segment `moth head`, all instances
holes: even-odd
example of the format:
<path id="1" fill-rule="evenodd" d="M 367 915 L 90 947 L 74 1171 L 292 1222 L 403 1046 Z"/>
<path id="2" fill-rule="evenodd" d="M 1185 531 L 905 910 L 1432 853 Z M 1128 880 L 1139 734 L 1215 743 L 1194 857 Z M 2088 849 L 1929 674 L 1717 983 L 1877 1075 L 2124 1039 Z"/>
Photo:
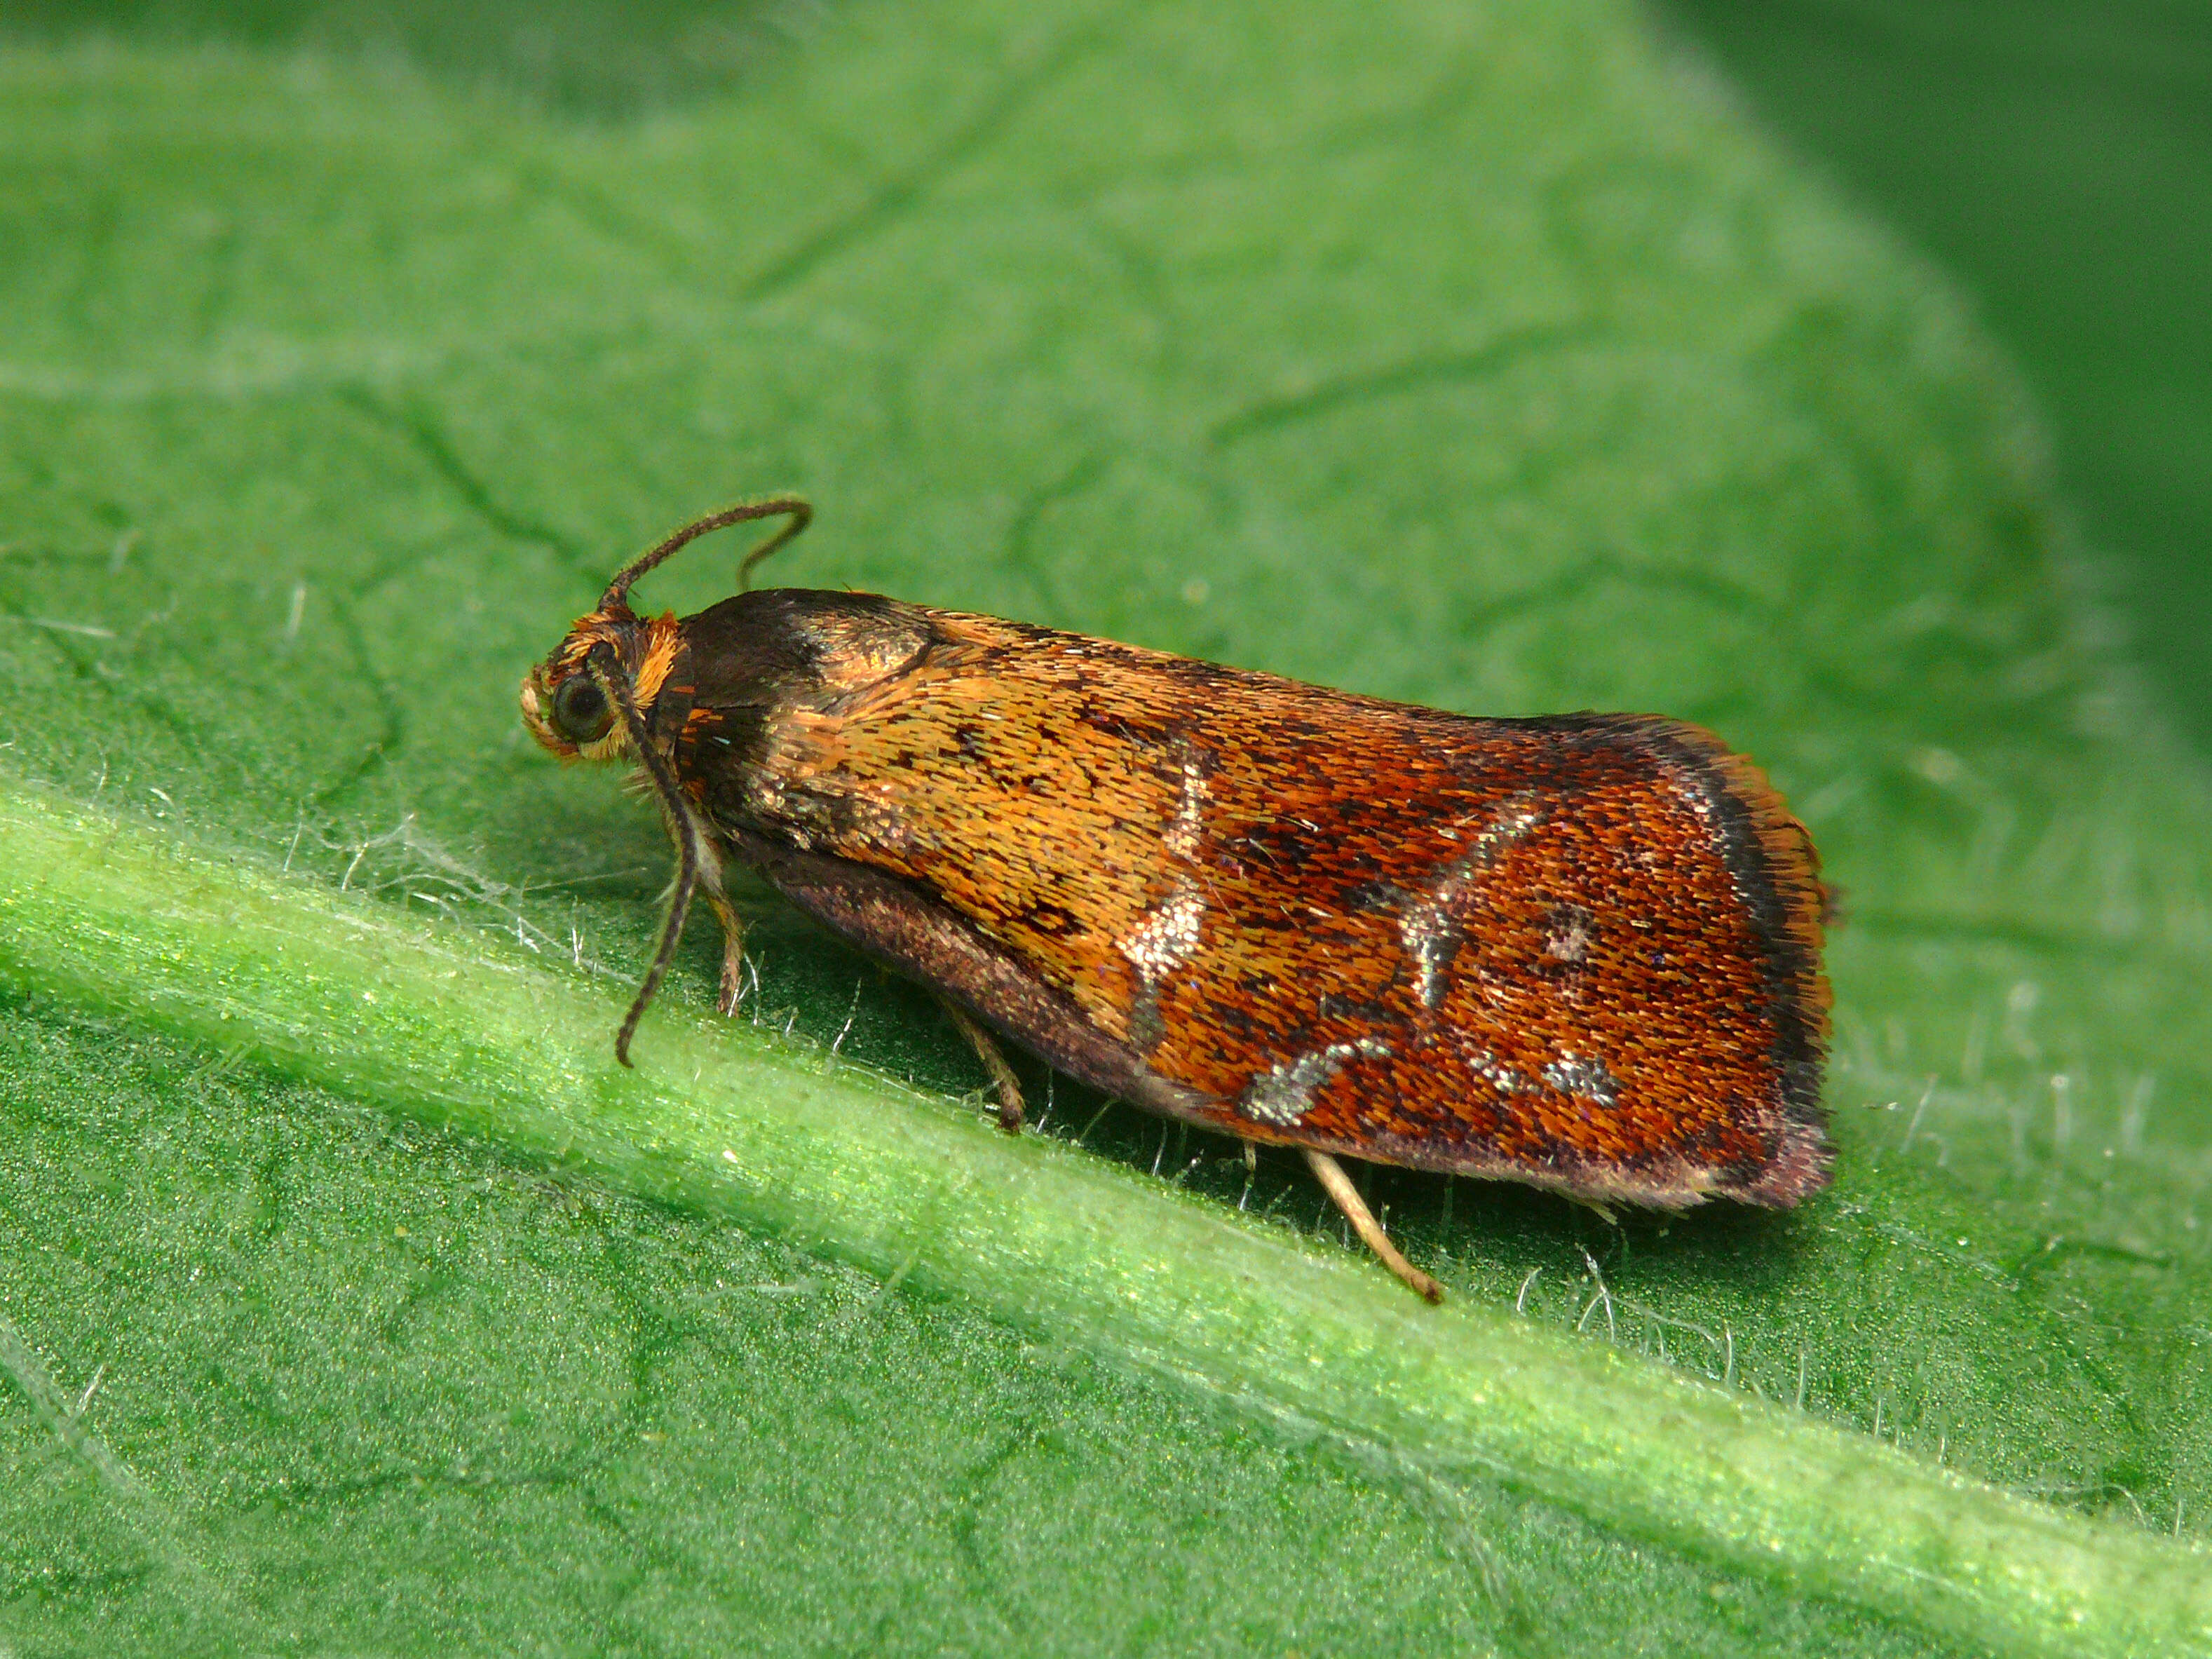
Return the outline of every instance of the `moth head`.
<path id="1" fill-rule="evenodd" d="M 611 582 L 596 611 L 578 620 L 559 647 L 525 678 L 520 695 L 525 724 L 543 745 L 563 758 L 612 759 L 632 757 L 648 727 L 654 702 L 682 645 L 682 631 L 672 613 L 646 622 L 631 610 L 626 595 L 637 580 L 699 536 L 731 524 L 770 517 L 786 518 L 786 526 L 750 552 L 738 568 L 741 588 L 752 568 L 803 530 L 812 515 L 807 502 L 795 496 L 775 496 L 740 503 L 686 525 L 625 567 Z"/>
<path id="2" fill-rule="evenodd" d="M 648 713 L 674 653 L 678 628 L 672 615 L 646 622 L 618 600 L 580 619 L 554 653 L 528 672 L 520 687 L 520 708 L 526 726 L 543 745 L 564 759 L 616 760 L 629 756 L 633 744 L 617 700 L 625 696 L 641 714 Z"/>

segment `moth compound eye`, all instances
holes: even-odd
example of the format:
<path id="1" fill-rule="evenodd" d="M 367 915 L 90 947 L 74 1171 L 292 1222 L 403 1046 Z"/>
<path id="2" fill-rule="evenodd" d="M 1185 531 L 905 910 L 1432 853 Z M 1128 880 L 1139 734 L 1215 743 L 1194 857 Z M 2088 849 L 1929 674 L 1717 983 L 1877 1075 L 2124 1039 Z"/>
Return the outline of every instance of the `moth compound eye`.
<path id="1" fill-rule="evenodd" d="M 564 680 L 556 691 L 552 702 L 552 726 L 563 739 L 581 747 L 594 743 L 605 736 L 613 722 L 614 711 L 604 690 L 589 674 L 579 672 Z"/>

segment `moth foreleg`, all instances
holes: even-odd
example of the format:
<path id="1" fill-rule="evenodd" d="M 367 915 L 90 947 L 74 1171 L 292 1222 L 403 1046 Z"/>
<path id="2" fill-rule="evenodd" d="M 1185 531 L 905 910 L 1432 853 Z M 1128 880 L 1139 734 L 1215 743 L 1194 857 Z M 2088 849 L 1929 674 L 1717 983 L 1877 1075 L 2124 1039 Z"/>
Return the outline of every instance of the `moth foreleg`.
<path id="1" fill-rule="evenodd" d="M 1009 1133 L 1018 1133 L 1024 1121 L 1024 1103 L 1019 1082 L 992 1035 L 951 999 L 939 995 L 939 1000 L 948 1016 L 972 1045 L 996 1085 L 998 1095 L 998 1125 Z"/>
<path id="2" fill-rule="evenodd" d="M 708 902 L 723 931 L 723 952 L 718 1000 L 718 1009 L 725 1017 L 734 1017 L 742 997 L 744 984 L 744 920 L 719 889 L 708 890 Z"/>
<path id="3" fill-rule="evenodd" d="M 1314 1174 L 1371 1251 L 1401 1279 L 1432 1304 L 1443 1302 L 1443 1289 L 1436 1280 L 1411 1264 L 1389 1241 L 1345 1170 L 1334 1157 L 1307 1147 L 1304 1152 Z"/>

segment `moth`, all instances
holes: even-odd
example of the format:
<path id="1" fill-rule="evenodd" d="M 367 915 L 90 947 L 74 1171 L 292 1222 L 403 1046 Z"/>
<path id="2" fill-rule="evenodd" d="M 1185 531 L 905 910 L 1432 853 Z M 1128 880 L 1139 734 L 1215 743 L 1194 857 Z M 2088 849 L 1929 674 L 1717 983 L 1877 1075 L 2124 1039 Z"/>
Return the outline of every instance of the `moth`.
<path id="1" fill-rule="evenodd" d="M 1019 1130 L 1023 1101 L 993 1032 L 1111 1096 L 1246 1141 L 1295 1146 L 1374 1253 L 1425 1297 L 1442 1294 L 1384 1236 L 1339 1158 L 1523 1182 L 1592 1203 L 1681 1208 L 1715 1197 L 1784 1208 L 1826 1185 L 1831 1158 L 1820 1100 L 1830 994 L 1821 963 L 1826 892 L 1811 839 L 1755 766 L 1698 726 L 1640 714 L 1487 720 L 1390 702 L 1064 632 L 852 592 L 744 588 L 751 568 L 807 526 L 809 504 L 781 495 L 700 518 L 633 561 L 520 688 L 527 727 L 554 754 L 635 766 L 668 824 L 678 867 L 658 951 L 615 1041 L 622 1063 L 702 892 L 723 927 L 722 1009 L 736 1010 L 744 927 L 722 888 L 729 865 L 748 866 L 823 927 L 935 991 L 996 1080 L 1000 1125 Z M 787 522 L 743 561 L 738 593 L 690 617 L 641 616 L 628 601 L 635 581 L 708 531 L 775 516 Z"/>

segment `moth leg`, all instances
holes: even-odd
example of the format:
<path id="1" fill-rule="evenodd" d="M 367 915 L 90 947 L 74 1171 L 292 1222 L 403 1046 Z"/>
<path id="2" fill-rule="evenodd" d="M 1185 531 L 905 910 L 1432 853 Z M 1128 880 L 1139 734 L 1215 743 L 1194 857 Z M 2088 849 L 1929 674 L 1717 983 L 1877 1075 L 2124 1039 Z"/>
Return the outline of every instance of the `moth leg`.
<path id="1" fill-rule="evenodd" d="M 735 1017 L 743 990 L 744 921 L 721 892 L 710 890 L 708 896 L 711 907 L 722 929 L 724 946 L 718 1002 L 718 1009 L 725 1017 Z"/>
<path id="2" fill-rule="evenodd" d="M 1024 1102 L 1018 1081 L 992 1035 L 951 999 L 941 996 L 938 999 L 949 1018 L 971 1044 L 995 1084 L 998 1093 L 998 1125 L 1009 1133 L 1019 1133 L 1024 1120 Z"/>
<path id="3" fill-rule="evenodd" d="M 1371 1251 L 1401 1279 L 1431 1304 L 1440 1304 L 1443 1298 L 1443 1288 L 1436 1280 L 1411 1264 L 1389 1241 L 1340 1164 L 1330 1155 L 1307 1147 L 1304 1152 L 1314 1174 Z"/>

